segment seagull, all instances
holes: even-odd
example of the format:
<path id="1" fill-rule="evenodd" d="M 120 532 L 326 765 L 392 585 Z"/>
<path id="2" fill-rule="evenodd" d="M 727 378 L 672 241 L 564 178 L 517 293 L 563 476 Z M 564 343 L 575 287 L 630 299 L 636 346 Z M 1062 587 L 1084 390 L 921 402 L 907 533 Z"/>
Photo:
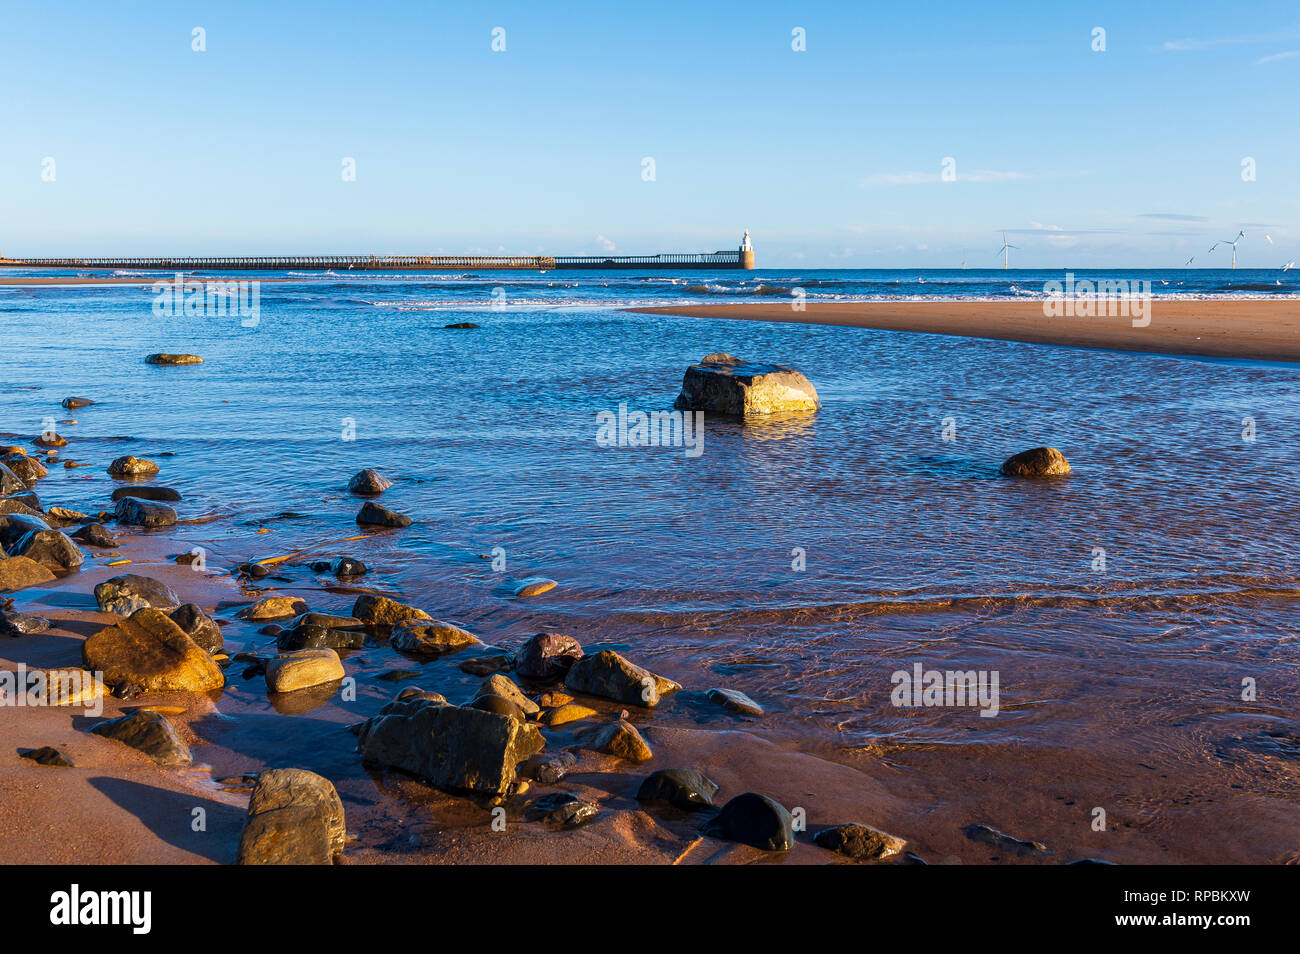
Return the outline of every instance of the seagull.
<path id="1" fill-rule="evenodd" d="M 1187 260 L 1184 267 L 1190 266 L 1193 261 L 1195 256 L 1193 256 Z"/>
<path id="2" fill-rule="evenodd" d="M 1282 266 L 1281 271 L 1285 272 L 1295 266 L 1295 260 L 1292 260 Z"/>

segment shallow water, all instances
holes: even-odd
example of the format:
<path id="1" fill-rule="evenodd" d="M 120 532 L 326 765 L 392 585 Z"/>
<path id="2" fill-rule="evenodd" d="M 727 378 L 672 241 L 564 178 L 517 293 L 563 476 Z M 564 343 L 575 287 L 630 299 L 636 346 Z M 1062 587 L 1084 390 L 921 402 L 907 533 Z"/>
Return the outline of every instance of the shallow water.
<path id="1" fill-rule="evenodd" d="M 106 460 L 129 453 L 160 461 L 160 481 L 183 492 L 182 516 L 223 519 L 179 528 L 174 536 L 232 559 L 262 559 L 359 533 L 346 478 L 370 465 L 397 481 L 381 503 L 416 518 L 415 526 L 321 549 L 361 557 L 373 570 L 364 581 L 507 647 L 544 628 L 572 633 L 585 644 L 627 645 L 635 658 L 695 689 L 721 684 L 748 692 L 772 713 L 748 728 L 885 776 L 895 791 L 949 821 L 983 822 L 1102 857 L 1142 860 L 1293 858 L 1300 759 L 1300 555 L 1299 369 L 847 328 L 636 315 L 614 306 L 706 300 L 689 286 L 805 287 L 812 272 L 640 279 L 624 274 L 331 279 L 263 284 L 256 328 L 232 318 L 155 318 L 142 288 L 0 288 L 0 430 L 33 437 L 52 416 L 70 443 L 61 456 L 96 466 L 52 472 L 37 488 L 44 501 L 82 509 L 107 507 Z M 598 411 L 670 409 L 686 365 L 715 350 L 798 367 L 815 382 L 825 407 L 813 416 L 748 425 L 708 418 L 701 457 L 677 448 L 603 448 L 595 440 Z M 971 708 L 898 708 L 890 703 L 892 672 L 922 668 L 998 671 L 1001 711 L 987 719 Z M 1060 448 L 1075 468 L 1071 478 L 1043 483 L 999 479 L 997 465 L 1011 453 L 1043 443 Z M 977 273 L 980 296 L 1011 297 L 1060 273 Z M 1132 822 L 1121 851 L 1088 832 L 1085 802 Z M 834 272 L 812 277 L 839 284 L 826 294 L 871 297 L 896 277 Z M 737 720 L 684 701 L 662 709 L 662 718 L 735 727 Z M 1194 274 L 1197 294 L 1286 275 Z M 515 582 L 534 573 L 557 579 L 559 588 L 527 602 L 512 597 Z M 152 351 L 201 353 L 204 365 L 158 369 L 140 360 Z M 927 295 L 964 277 L 950 271 L 896 292 Z M 377 670 L 410 665 L 386 649 L 366 650 Z M 100 402 L 70 413 L 57 406 L 69 394 Z M 312 607 L 345 611 L 351 599 L 341 593 Z M 295 585 L 313 589 L 324 579 L 294 569 Z M 1257 680 L 1258 700 L 1242 701 L 1245 678 Z M 477 321 L 477 331 L 444 330 L 453 321 Z M 259 728 L 292 746 L 292 730 Z M 955 419 L 956 440 L 943 440 L 944 419 Z M 492 288 L 505 288 L 505 308 L 493 308 Z M 1246 417 L 1255 419 L 1256 440 L 1242 439 Z M 504 572 L 484 557 L 502 547 Z"/>

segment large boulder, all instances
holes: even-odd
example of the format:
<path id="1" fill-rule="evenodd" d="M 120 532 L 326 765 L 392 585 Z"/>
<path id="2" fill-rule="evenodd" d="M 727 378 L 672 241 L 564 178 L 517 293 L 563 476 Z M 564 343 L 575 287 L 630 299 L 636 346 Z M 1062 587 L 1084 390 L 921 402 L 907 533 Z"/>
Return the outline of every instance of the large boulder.
<path id="1" fill-rule="evenodd" d="M 1016 454 L 1009 458 L 1001 465 L 1000 472 L 1005 476 L 1029 478 L 1043 478 L 1067 475 L 1072 471 L 1067 460 L 1059 450 L 1049 447 L 1038 447 Z"/>
<path id="2" fill-rule="evenodd" d="M 127 616 L 142 608 L 151 608 L 171 611 L 180 606 L 180 599 L 166 584 L 155 579 L 135 574 L 128 574 L 103 581 L 94 587 L 94 595 L 99 609 L 103 612 Z"/>
<path id="3" fill-rule="evenodd" d="M 479 708 L 453 706 L 436 700 L 418 697 L 389 703 L 374 717 L 363 723 L 359 735 L 358 749 L 364 762 L 408 771 L 434 786 L 457 790 L 496 794 L 504 793 L 515 779 L 518 765 L 542 749 L 546 744 L 537 726 Z"/>
<path id="4" fill-rule="evenodd" d="M 452 624 L 436 620 L 417 620 L 404 621 L 393 626 L 391 633 L 391 645 L 396 650 L 414 656 L 435 656 L 480 643 L 479 639 L 471 633 Z"/>
<path id="5" fill-rule="evenodd" d="M 778 413 L 816 411 L 820 406 L 816 389 L 802 373 L 785 366 L 747 362 L 726 354 L 712 354 L 687 369 L 680 394 L 673 405 L 679 410 L 695 410 L 742 417 Z"/>
<path id="6" fill-rule="evenodd" d="M 335 856 L 342 852 L 346 838 L 345 815 L 341 801 L 333 784 L 323 777 L 301 769 L 269 769 L 259 774 L 249 802 L 248 812 L 237 855 L 237 864 L 276 865 L 331 864 Z"/>
<path id="7" fill-rule="evenodd" d="M 576 661 L 583 657 L 583 649 L 575 638 L 558 633 L 540 633 L 527 639 L 517 655 L 516 672 L 522 679 L 549 680 L 564 676 Z"/>
<path id="8" fill-rule="evenodd" d="M 223 688 L 224 676 L 214 660 L 160 609 L 144 608 L 135 611 L 131 616 L 90 636 L 82 645 L 83 666 L 92 671 L 103 671 L 105 683 L 111 685 L 126 683 L 138 686 L 145 692 L 174 691 L 206 691 Z"/>
<path id="9" fill-rule="evenodd" d="M 565 685 L 569 690 L 609 699 L 622 703 L 650 707 L 656 706 L 662 695 L 681 689 L 680 685 L 666 678 L 655 674 L 631 662 L 616 652 L 605 650 L 594 655 L 586 656 L 574 663 L 565 679 Z"/>
<path id="10" fill-rule="evenodd" d="M 159 472 L 159 466 L 153 461 L 128 455 L 116 459 L 111 462 L 107 470 L 110 476 L 121 479 L 135 479 L 152 476 Z"/>
<path id="11" fill-rule="evenodd" d="M 150 528 L 172 526 L 177 522 L 177 515 L 175 510 L 164 503 L 127 496 L 119 499 L 114 509 L 114 516 L 120 524 Z"/>
<path id="12" fill-rule="evenodd" d="M 188 747 L 165 716 L 153 710 L 140 709 L 130 714 L 98 724 L 91 729 L 92 733 L 116 740 L 148 755 L 161 766 L 178 766 L 192 763 L 192 756 Z"/>
<path id="13" fill-rule="evenodd" d="M 65 570 L 75 569 L 81 565 L 84 559 L 84 554 L 70 538 L 58 530 L 33 530 L 21 537 L 13 546 L 8 548 L 10 554 L 14 556 L 23 556 L 50 567 Z"/>
<path id="14" fill-rule="evenodd" d="M 14 591 L 54 580 L 55 576 L 48 568 L 26 557 L 17 556 L 13 557 L 0 558 L 0 592 Z"/>
<path id="15" fill-rule="evenodd" d="M 392 481 L 384 477 L 375 470 L 369 468 L 359 472 L 350 479 L 347 489 L 354 494 L 371 496 L 378 495 L 392 486 Z"/>

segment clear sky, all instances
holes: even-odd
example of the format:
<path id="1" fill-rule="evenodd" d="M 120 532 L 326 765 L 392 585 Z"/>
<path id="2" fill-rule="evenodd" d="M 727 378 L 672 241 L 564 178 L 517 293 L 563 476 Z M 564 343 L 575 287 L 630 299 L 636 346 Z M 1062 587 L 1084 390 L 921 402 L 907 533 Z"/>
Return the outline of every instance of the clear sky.
<path id="1" fill-rule="evenodd" d="M 994 267 L 1005 228 L 1016 265 L 1045 267 L 1211 265 L 1228 265 L 1231 252 L 1208 246 L 1245 228 L 1239 264 L 1272 268 L 1300 255 L 1300 6 L 1293 0 L 1260 3 L 844 2 L 467 3 L 403 2 L 41 3 L 5 0 L 0 22 L 0 253 L 17 256 L 170 253 L 639 253 L 731 248 L 749 227 L 761 267 Z M 492 50 L 495 27 L 505 28 L 505 51 Z M 1105 29 L 1105 52 L 1093 51 L 1095 27 Z M 355 159 L 356 181 L 344 181 L 344 158 Z M 806 50 L 792 49 L 794 28 L 805 30 Z M 203 28 L 206 51 L 194 52 L 194 28 Z M 1245 158 L 1254 159 L 1255 180 L 1242 180 Z M 957 180 L 942 177 L 947 156 Z"/>

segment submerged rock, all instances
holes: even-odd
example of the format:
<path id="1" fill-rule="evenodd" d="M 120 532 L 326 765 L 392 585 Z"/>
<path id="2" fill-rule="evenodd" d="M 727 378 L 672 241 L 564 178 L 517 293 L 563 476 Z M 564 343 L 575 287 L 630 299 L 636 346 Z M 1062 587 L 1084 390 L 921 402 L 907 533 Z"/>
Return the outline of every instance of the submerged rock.
<path id="1" fill-rule="evenodd" d="M 347 488 L 352 493 L 362 495 L 378 495 L 393 486 L 393 482 L 373 469 L 368 468 L 359 472 L 350 479 Z"/>
<path id="2" fill-rule="evenodd" d="M 182 495 L 174 489 L 161 486 L 144 485 L 146 486 L 125 486 L 114 489 L 111 495 L 111 501 L 116 502 L 125 497 L 134 497 L 138 499 L 165 502 L 176 502 L 182 500 Z"/>
<path id="3" fill-rule="evenodd" d="M 691 769 L 667 769 L 654 772 L 643 781 L 636 795 L 637 801 L 662 801 L 682 810 L 695 811 L 714 808 L 713 799 L 719 789 L 718 784 L 699 771 Z"/>
<path id="4" fill-rule="evenodd" d="M 727 840 L 739 842 L 767 851 L 788 851 L 794 844 L 792 816 L 784 806 L 767 796 L 751 792 L 739 795 L 727 802 L 719 814 L 706 828 L 706 833 Z"/>
<path id="5" fill-rule="evenodd" d="M 14 591 L 54 580 L 56 576 L 45 566 L 25 557 L 14 557 L 0 558 L 0 591 Z"/>
<path id="6" fill-rule="evenodd" d="M 292 692 L 330 683 L 343 678 L 346 674 L 337 652 L 329 648 L 316 648 L 296 651 L 278 655 L 266 661 L 265 680 L 269 691 L 277 693 Z"/>
<path id="7" fill-rule="evenodd" d="M 548 680 L 564 676 L 576 661 L 583 657 L 583 649 L 575 638 L 558 633 L 539 633 L 526 640 L 517 655 L 516 671 L 524 679 Z"/>
<path id="8" fill-rule="evenodd" d="M 856 860 L 882 860 L 898 854 L 906 847 L 906 841 L 866 825 L 855 823 L 848 823 L 820 830 L 813 837 L 813 842 L 822 847 L 839 853 Z"/>
<path id="9" fill-rule="evenodd" d="M 311 564 L 311 569 L 317 573 L 330 572 L 340 579 L 365 575 L 368 571 L 368 567 L 358 559 L 346 556 L 339 556 L 330 561 L 318 561 Z"/>
<path id="10" fill-rule="evenodd" d="M 444 326 L 445 329 L 454 330 L 468 330 L 477 329 L 481 326 L 472 322 L 456 322 Z"/>
<path id="11" fill-rule="evenodd" d="M 383 507 L 368 500 L 362 507 L 356 518 L 356 524 L 363 526 L 379 526 L 397 528 L 409 527 L 413 522 L 411 518 Z"/>
<path id="12" fill-rule="evenodd" d="M 726 354 L 713 354 L 687 369 L 680 394 L 673 405 L 677 410 L 696 410 L 742 417 L 778 413 L 816 411 L 820 405 L 816 389 L 802 373 L 784 366 L 759 363 L 750 363 Z"/>
<path id="13" fill-rule="evenodd" d="M 198 355 L 188 354 L 155 353 L 146 356 L 145 363 L 156 365 L 174 366 L 179 365 L 187 365 L 203 363 L 204 359 Z"/>
<path id="14" fill-rule="evenodd" d="M 144 691 L 205 691 L 223 688 L 224 676 L 212 658 L 161 610 L 142 607 L 129 617 L 90 636 L 82 645 L 83 664 L 86 669 L 103 672 L 105 682 L 111 686 L 129 682 Z"/>
<path id="15" fill-rule="evenodd" d="M 224 649 L 224 641 L 220 628 L 214 620 L 193 603 L 185 603 L 169 613 L 169 618 L 202 649 L 211 655 L 219 654 Z"/>
<path id="16" fill-rule="evenodd" d="M 401 652 L 418 656 L 435 656 L 480 643 L 477 637 L 465 630 L 451 624 L 436 620 L 404 620 L 393 626 L 391 634 L 391 646 Z"/>
<path id="17" fill-rule="evenodd" d="M 127 715 L 101 723 L 91 729 L 92 733 L 116 740 L 148 755 L 161 766 L 176 766 L 189 764 L 193 761 L 190 749 L 182 740 L 168 719 L 156 711 L 141 709 Z"/>
<path id="18" fill-rule="evenodd" d="M 962 831 L 970 840 L 990 846 L 1002 851 L 1006 851 L 1021 855 L 1050 853 L 1046 845 L 1037 842 L 1017 839 L 986 824 L 972 824 L 962 828 Z"/>
<path id="19" fill-rule="evenodd" d="M 59 448 L 67 445 L 67 440 L 53 431 L 49 432 L 43 432 L 31 441 L 35 446 L 45 448 Z"/>
<path id="20" fill-rule="evenodd" d="M 128 574 L 103 581 L 94 587 L 94 595 L 99 609 L 103 612 L 127 616 L 142 608 L 152 608 L 170 611 L 180 606 L 180 599 L 170 587 L 160 581 L 137 574 Z"/>
<path id="21" fill-rule="evenodd" d="M 378 715 L 366 721 L 360 730 L 358 748 L 364 762 L 405 770 L 438 787 L 503 795 L 515 779 L 517 766 L 543 748 L 544 742 L 538 727 L 496 713 L 419 698 L 388 703 Z"/>
<path id="22" fill-rule="evenodd" d="M 282 865 L 331 864 L 344 847 L 346 839 L 345 813 L 335 787 L 329 780 L 309 771 L 291 768 L 266 770 L 259 774 L 249 802 L 248 814 L 237 854 L 237 864 L 254 865 Z"/>
<path id="23" fill-rule="evenodd" d="M 681 685 L 634 664 L 614 651 L 606 650 L 593 655 L 585 656 L 573 664 L 565 678 L 565 685 L 569 690 L 610 699 L 622 703 L 652 707 L 657 705 L 662 695 L 679 690 Z"/>
<path id="24" fill-rule="evenodd" d="M 734 714 L 760 716 L 764 714 L 763 708 L 746 694 L 738 690 L 719 688 L 714 688 L 707 691 L 707 699 L 711 702 Z"/>
<path id="25" fill-rule="evenodd" d="M 116 478 L 137 478 L 155 475 L 159 472 L 159 466 L 153 461 L 128 455 L 116 459 L 111 462 L 107 470 L 109 475 Z"/>
<path id="26" fill-rule="evenodd" d="M 170 526 L 178 522 L 175 510 L 163 503 L 127 496 L 119 499 L 114 510 L 114 517 L 121 524 L 151 528 Z"/>
<path id="27" fill-rule="evenodd" d="M 1032 478 L 1042 478 L 1067 475 L 1071 472 L 1071 467 L 1062 452 L 1050 447 L 1039 447 L 1016 454 L 1009 458 L 1001 465 L 1000 472 L 1005 476 Z"/>
<path id="28" fill-rule="evenodd" d="M 73 410 L 88 406 L 94 405 L 96 402 L 90 399 L 78 397 L 67 397 L 61 402 L 61 406 L 66 409 Z"/>
<path id="29" fill-rule="evenodd" d="M 84 562 L 84 554 L 69 537 L 57 530 L 34 530 L 24 535 L 8 550 L 12 555 L 26 557 L 49 567 L 65 570 L 78 568 Z"/>

